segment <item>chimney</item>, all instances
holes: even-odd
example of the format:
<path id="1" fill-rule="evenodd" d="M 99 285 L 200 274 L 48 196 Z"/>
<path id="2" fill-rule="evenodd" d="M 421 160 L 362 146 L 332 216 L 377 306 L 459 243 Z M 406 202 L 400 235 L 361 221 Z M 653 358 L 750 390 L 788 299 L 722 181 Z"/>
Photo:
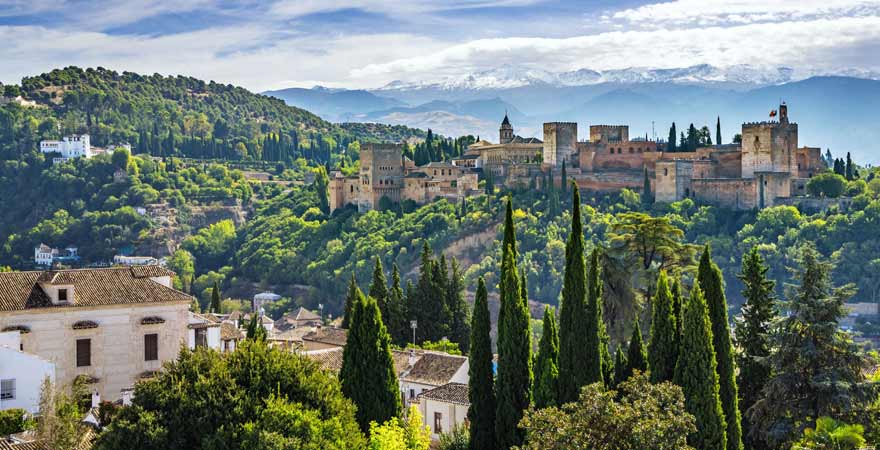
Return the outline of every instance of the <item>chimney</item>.
<path id="1" fill-rule="evenodd" d="M 408 365 L 410 366 L 414 366 L 417 360 L 414 349 L 410 349 L 409 352 Z"/>
<path id="2" fill-rule="evenodd" d="M 91 400 L 91 407 L 94 408 L 98 408 L 101 402 L 100 395 L 96 390 L 92 395 Z"/>

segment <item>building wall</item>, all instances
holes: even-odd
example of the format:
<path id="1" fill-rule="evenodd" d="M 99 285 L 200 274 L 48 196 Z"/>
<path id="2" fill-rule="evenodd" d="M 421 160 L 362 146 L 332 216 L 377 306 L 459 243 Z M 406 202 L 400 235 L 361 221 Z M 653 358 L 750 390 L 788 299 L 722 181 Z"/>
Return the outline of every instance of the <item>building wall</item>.
<path id="1" fill-rule="evenodd" d="M 402 178 L 404 174 L 403 153 L 403 147 L 399 144 L 368 144 L 361 149 L 360 158 L 360 170 L 361 192 L 358 206 L 360 211 L 365 211 L 375 209 L 382 197 L 386 195 L 392 202 L 399 202 L 401 198 L 400 194 L 403 187 Z"/>
<path id="2" fill-rule="evenodd" d="M 751 209 L 757 206 L 756 184 L 756 179 L 691 179 L 691 186 L 692 196 L 697 199 L 708 203 L 728 207 L 735 209 Z"/>
<path id="3" fill-rule="evenodd" d="M 590 125 L 590 142 L 597 142 L 601 141 L 605 142 L 614 142 L 629 141 L 628 129 L 628 125 Z"/>
<path id="4" fill-rule="evenodd" d="M 661 161 L 657 163 L 655 171 L 655 200 L 661 202 L 674 202 L 690 196 L 691 192 L 691 181 L 693 177 L 693 162 L 685 160 L 673 160 L 671 161 Z"/>
<path id="5" fill-rule="evenodd" d="M 577 123 L 571 122 L 552 122 L 543 124 L 543 163 L 555 167 L 561 167 L 563 161 L 568 161 L 577 151 Z"/>
<path id="6" fill-rule="evenodd" d="M 439 440 L 441 434 L 446 434 L 451 432 L 457 426 L 463 426 L 467 418 L 467 414 L 468 406 L 454 403 L 422 398 L 419 404 L 419 410 L 423 417 L 424 426 L 429 426 L 432 440 Z M 435 427 L 435 413 L 441 413 L 441 418 L 440 422 L 441 428 L 439 431 Z"/>
<path id="7" fill-rule="evenodd" d="M 822 158 L 821 148 L 815 147 L 802 147 L 797 149 L 796 153 L 797 177 L 800 178 L 808 179 L 817 174 L 822 172 L 827 169 L 827 165 L 823 157 Z"/>
<path id="8" fill-rule="evenodd" d="M 0 380 L 14 380 L 15 388 L 14 399 L 0 399 L 0 410 L 18 408 L 23 409 L 33 414 L 39 412 L 39 402 L 42 382 L 48 377 L 54 384 L 55 376 L 55 367 L 51 362 L 31 354 L 19 351 L 20 337 L 19 331 L 0 333 Z"/>
<path id="9" fill-rule="evenodd" d="M 652 141 L 592 142 L 578 144 L 579 153 L 578 157 L 579 166 L 584 172 L 620 169 L 642 169 L 647 166 L 653 172 L 655 163 L 665 155 L 657 150 L 657 143 Z"/>
<path id="10" fill-rule="evenodd" d="M 797 176 L 797 165 L 795 159 L 796 150 L 798 145 L 798 135 L 797 124 L 771 122 L 742 124 L 742 178 L 752 178 L 756 172 L 787 172 Z"/>
<path id="11" fill-rule="evenodd" d="M 32 332 L 22 335 L 23 351 L 36 355 L 55 364 L 56 380 L 60 386 L 70 386 L 77 376 L 85 375 L 97 378 L 97 382 L 88 386 L 89 390 L 99 392 L 104 399 L 113 400 L 120 398 L 122 390 L 130 387 L 138 380 L 143 372 L 158 370 L 163 362 L 177 358 L 181 345 L 187 342 L 186 337 L 189 303 L 180 302 L 143 305 L 116 305 L 100 307 L 59 307 L 0 312 L 0 329 L 8 326 L 21 325 L 28 326 Z M 87 367 L 76 367 L 76 339 L 91 338 L 91 365 Z M 144 335 L 153 333 L 159 334 L 158 361 L 144 361 Z M 73 330 L 72 325 L 79 320 L 90 320 L 98 323 L 97 329 Z M 141 319 L 148 316 L 159 316 L 166 320 L 163 324 L 141 325 Z"/>

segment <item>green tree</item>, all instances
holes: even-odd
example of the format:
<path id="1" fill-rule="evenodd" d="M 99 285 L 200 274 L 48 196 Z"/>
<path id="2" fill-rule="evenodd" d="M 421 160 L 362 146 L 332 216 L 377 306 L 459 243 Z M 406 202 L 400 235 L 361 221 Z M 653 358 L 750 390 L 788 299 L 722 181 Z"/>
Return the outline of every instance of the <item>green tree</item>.
<path id="1" fill-rule="evenodd" d="M 531 401 L 532 371 L 529 312 L 527 305 L 522 295 L 515 259 L 515 246 L 507 245 L 501 269 L 501 308 L 498 331 L 497 400 L 497 407 L 495 428 L 496 432 L 497 446 L 502 449 L 507 449 L 521 444 L 523 436 L 518 424 Z M 507 224 L 511 229 L 505 229 L 505 236 L 514 236 L 512 218 Z M 512 207 L 508 201 L 508 213 Z"/>
<path id="2" fill-rule="evenodd" d="M 26 423 L 25 418 L 28 412 L 23 409 L 15 408 L 0 411 L 0 436 L 8 436 L 8 435 L 21 432 L 25 430 Z"/>
<path id="3" fill-rule="evenodd" d="M 624 379 L 628 379 L 635 371 L 646 372 L 649 367 L 648 356 L 645 350 L 639 322 L 636 318 L 633 324 L 632 335 L 629 341 L 627 356 L 627 369 L 624 373 L 625 377 Z"/>
<path id="4" fill-rule="evenodd" d="M 60 450 L 76 450 L 82 442 L 83 429 L 82 418 L 85 412 L 81 405 L 79 400 L 88 394 L 82 383 L 75 381 L 69 392 L 57 388 L 47 376 L 42 382 L 40 395 L 39 406 L 40 415 L 37 421 L 36 436 L 50 448 Z"/>
<path id="5" fill-rule="evenodd" d="M 429 450 L 431 441 L 430 429 L 427 425 L 423 425 L 422 415 L 416 406 L 411 406 L 407 413 L 406 418 L 393 418 L 380 425 L 373 421 L 370 426 L 369 450 Z"/>
<path id="6" fill-rule="evenodd" d="M 650 205 L 654 202 L 654 198 L 653 194 L 651 190 L 651 185 L 647 167 L 645 167 L 644 170 L 643 182 L 643 186 L 641 196 L 641 200 L 643 205 Z"/>
<path id="7" fill-rule="evenodd" d="M 130 158 L 129 151 L 121 147 L 117 147 L 114 151 L 111 157 L 113 165 L 118 169 L 125 170 L 127 169 Z"/>
<path id="8" fill-rule="evenodd" d="M 737 345 L 737 364 L 739 368 L 737 380 L 739 389 L 741 411 L 747 411 L 761 398 L 763 389 L 771 375 L 770 356 L 772 347 L 771 336 L 771 324 L 776 315 L 774 304 L 775 300 L 774 289 L 775 283 L 767 278 L 768 267 L 758 251 L 757 247 L 753 247 L 743 258 L 742 270 L 738 277 L 745 287 L 742 292 L 745 302 L 742 308 L 742 317 L 737 323 L 735 337 Z M 752 433 L 747 414 L 742 421 L 744 440 L 750 448 L 762 448 L 767 446 L 757 433 Z"/>
<path id="9" fill-rule="evenodd" d="M 587 303 L 587 317 L 590 321 L 594 317 L 593 312 L 595 308 L 595 320 L 599 343 L 599 352 L 601 363 L 601 369 L 602 381 L 609 387 L 613 378 L 613 358 L 610 352 L 610 335 L 608 334 L 604 318 L 603 280 L 601 274 L 600 251 L 598 247 L 593 249 L 590 255 L 590 262 L 588 266 L 587 282 L 588 286 Z"/>
<path id="10" fill-rule="evenodd" d="M 344 313 L 341 326 L 346 329 L 350 328 L 351 319 L 356 302 L 364 296 L 357 284 L 354 274 L 352 273 L 344 306 Z"/>
<path id="11" fill-rule="evenodd" d="M 673 347 L 675 352 L 674 361 L 678 361 L 678 354 L 680 350 L 680 346 L 683 324 L 683 307 L 684 301 L 681 289 L 681 282 L 677 277 L 672 284 L 671 291 L 672 297 L 673 315 L 675 319 L 676 328 L 675 337 L 676 339 Z"/>
<path id="12" fill-rule="evenodd" d="M 704 249 L 700 262 L 698 272 L 698 280 L 708 306 L 712 329 L 713 347 L 715 351 L 720 389 L 720 396 L 727 426 L 727 450 L 741 450 L 743 446 L 742 442 L 741 419 L 738 401 L 739 396 L 736 381 L 736 370 L 733 347 L 731 342 L 727 303 L 724 292 L 724 284 L 721 271 L 711 259 L 708 244 Z"/>
<path id="13" fill-rule="evenodd" d="M 667 152 L 676 152 L 676 143 L 678 134 L 676 130 L 676 126 L 674 122 L 673 122 L 670 128 L 669 134 L 667 140 Z"/>
<path id="14" fill-rule="evenodd" d="M 721 131 L 720 116 L 717 117 L 716 126 L 716 145 L 722 145 L 722 138 Z"/>
<path id="15" fill-rule="evenodd" d="M 371 422 L 383 423 L 401 414 L 401 400 L 398 381 L 390 348 L 390 338 L 382 321 L 378 306 L 375 300 L 369 297 L 364 298 L 362 293 L 358 292 L 359 297 L 354 306 L 346 345 L 343 352 L 343 360 L 339 375 L 343 393 L 354 402 L 357 407 L 356 418 L 362 430 L 368 431 Z"/>
<path id="16" fill-rule="evenodd" d="M 246 338 L 249 340 L 265 342 L 267 336 L 266 331 L 262 324 L 260 316 L 258 313 L 252 312 L 250 320 L 248 325 L 246 329 Z"/>
<path id="17" fill-rule="evenodd" d="M 869 358 L 863 355 L 848 333 L 839 330 L 839 320 L 846 315 L 844 303 L 854 292 L 852 284 L 834 288 L 830 278 L 832 264 L 821 259 L 817 251 L 809 244 L 801 249 L 799 259 L 798 285 L 793 288 L 787 301 L 782 304 L 789 313 L 774 324 L 772 334 L 774 351 L 769 355 L 772 375 L 763 388 L 763 395 L 748 412 L 752 428 L 749 432 L 765 436 L 770 448 L 785 448 L 819 417 L 827 416 L 839 421 L 858 414 L 876 397 L 876 385 L 866 379 L 866 368 L 870 366 Z"/>
<path id="18" fill-rule="evenodd" d="M 845 177 L 847 181 L 853 181 L 856 177 L 856 171 L 851 157 L 850 152 L 847 152 L 846 158 L 845 169 Z"/>
<path id="19" fill-rule="evenodd" d="M 618 391 L 607 390 L 599 383 L 588 385 L 582 391 L 578 400 L 561 406 L 542 409 L 531 409 L 521 423 L 526 432 L 526 441 L 523 450 L 561 450 L 566 449 L 617 450 L 644 449 L 659 450 L 690 450 L 685 437 L 695 431 L 695 418 L 686 411 L 681 388 L 668 382 L 657 384 L 650 383 L 646 375 L 641 373 L 620 384 Z"/>
<path id="20" fill-rule="evenodd" d="M 586 267 L 584 256 L 584 237 L 580 206 L 580 193 L 576 185 L 572 184 L 572 218 L 571 229 L 565 249 L 565 264 L 559 322 L 560 331 L 559 372 L 559 394 L 557 399 L 560 404 L 576 400 L 581 387 L 589 383 L 602 381 L 600 346 L 597 326 L 596 309 L 591 310 L 593 317 L 588 317 Z"/>
<path id="21" fill-rule="evenodd" d="M 559 340 L 555 317 L 555 313 L 549 306 L 545 306 L 543 321 L 543 333 L 539 344 L 537 357 L 535 366 L 536 376 L 534 388 L 534 396 L 535 407 L 542 408 L 556 405 L 556 398 L 558 391 L 558 372 L 557 365 L 559 349 Z"/>
<path id="22" fill-rule="evenodd" d="M 674 375 L 677 353 L 677 327 L 672 294 L 669 288 L 667 273 L 661 270 L 657 283 L 655 296 L 652 303 L 652 318 L 648 348 L 648 356 L 652 382 L 671 381 Z"/>
<path id="23" fill-rule="evenodd" d="M 244 341 L 231 353 L 225 355 L 205 349 L 190 351 L 185 349 L 154 378 L 137 382 L 131 406 L 121 409 L 110 425 L 99 436 L 94 446 L 95 450 L 110 450 L 119 449 L 148 450 L 241 448 L 245 450 L 294 448 L 311 449 L 362 449 L 366 444 L 355 419 L 355 406 L 342 395 L 339 381 L 312 361 L 296 354 L 272 348 L 261 342 Z"/>
<path id="24" fill-rule="evenodd" d="M 464 282 L 461 267 L 456 259 L 452 257 L 451 269 L 447 285 L 445 299 L 449 313 L 449 318 L 450 322 L 447 326 L 450 332 L 449 339 L 458 345 L 464 353 L 469 353 L 470 325 L 470 313 L 468 305 L 464 297 Z"/>
<path id="25" fill-rule="evenodd" d="M 470 342 L 468 395 L 470 403 L 468 411 L 468 417 L 470 430 L 470 450 L 495 450 L 495 427 L 496 401 L 494 388 L 493 357 L 490 333 L 491 327 L 487 296 L 487 289 L 482 276 L 478 282 L 474 303 Z"/>
<path id="26" fill-rule="evenodd" d="M 373 273 L 368 295 L 376 301 L 379 307 L 382 319 L 384 323 L 388 324 L 389 315 L 388 308 L 389 294 L 383 266 L 380 259 L 376 256 L 375 260 Z"/>
<path id="27" fill-rule="evenodd" d="M 400 346 L 405 345 L 409 339 L 409 324 L 407 318 L 406 303 L 403 289 L 401 287 L 401 282 L 399 270 L 397 264 L 393 264 L 392 269 L 392 281 L 391 288 L 388 295 L 388 318 L 383 317 L 383 322 L 385 322 L 390 333 L 394 344 Z"/>
<path id="28" fill-rule="evenodd" d="M 726 423 L 719 393 L 719 381 L 708 308 L 699 285 L 694 284 L 689 301 L 684 305 L 683 320 L 683 332 L 679 357 L 677 362 L 674 380 L 675 384 L 681 386 L 685 396 L 686 410 L 696 418 L 696 431 L 688 436 L 688 443 L 698 450 L 717 450 L 727 448 Z"/>
<path id="29" fill-rule="evenodd" d="M 210 312 L 215 313 L 221 313 L 221 305 L 220 307 L 221 300 L 218 283 L 215 280 L 212 290 L 211 295 L 211 299 Z M 258 311 L 254 313 L 259 313 Z"/>
<path id="30" fill-rule="evenodd" d="M 622 345 L 618 345 L 615 353 L 614 372 L 614 376 L 612 388 L 614 389 L 624 381 L 631 375 L 628 370 L 628 364 L 625 353 L 623 352 Z"/>
<path id="31" fill-rule="evenodd" d="M 866 441 L 864 437 L 864 428 L 860 425 L 849 425 L 826 416 L 817 419 L 815 429 L 811 428 L 806 428 L 802 438 L 792 446 L 792 450 L 858 450 L 865 447 Z"/>
<path id="32" fill-rule="evenodd" d="M 822 196 L 832 198 L 836 198 L 842 195 L 846 188 L 846 179 L 842 176 L 838 174 L 830 172 L 823 172 L 811 178 L 807 184 L 807 191 L 813 196 L 817 197 Z"/>

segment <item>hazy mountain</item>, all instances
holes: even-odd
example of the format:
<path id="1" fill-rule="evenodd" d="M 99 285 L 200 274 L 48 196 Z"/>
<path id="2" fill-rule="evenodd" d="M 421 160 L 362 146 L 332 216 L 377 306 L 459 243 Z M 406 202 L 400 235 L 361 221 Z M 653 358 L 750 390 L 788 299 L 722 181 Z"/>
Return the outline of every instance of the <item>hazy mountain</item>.
<path id="1" fill-rule="evenodd" d="M 365 113 L 378 110 L 390 108 L 404 104 L 403 102 L 387 97 L 381 97 L 364 90 L 355 90 L 333 89 L 317 86 L 310 89 L 298 88 L 291 88 L 280 90 L 263 92 L 263 94 L 275 97 L 283 100 L 289 105 L 299 107 L 311 111 L 328 120 L 337 122 L 343 121 L 346 116 L 353 114 Z"/>

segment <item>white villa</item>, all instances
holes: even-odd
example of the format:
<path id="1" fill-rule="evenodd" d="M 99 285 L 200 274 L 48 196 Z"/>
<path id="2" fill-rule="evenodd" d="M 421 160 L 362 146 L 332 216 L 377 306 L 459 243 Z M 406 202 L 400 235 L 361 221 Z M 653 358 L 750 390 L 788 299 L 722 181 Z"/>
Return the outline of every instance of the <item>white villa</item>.
<path id="1" fill-rule="evenodd" d="M 62 141 L 54 140 L 45 140 L 40 142 L 40 151 L 45 154 L 56 153 L 61 156 L 53 158 L 53 163 L 60 163 L 75 158 L 89 158 L 94 155 L 91 148 L 89 135 L 79 135 L 65 136 Z"/>
<path id="2" fill-rule="evenodd" d="M 424 420 L 424 424 L 430 428 L 432 439 L 439 440 L 441 434 L 452 432 L 457 427 L 464 426 L 466 420 L 469 407 L 468 385 L 453 382 L 422 393 L 418 396 L 419 400 L 418 408 Z"/>
<path id="3" fill-rule="evenodd" d="M 43 243 L 34 248 L 34 264 L 42 266 L 50 266 L 55 262 L 74 262 L 78 260 L 78 248 L 73 246 L 69 246 L 63 249 L 53 248 Z"/>
<path id="4" fill-rule="evenodd" d="M 89 390 L 110 401 L 122 398 L 138 380 L 153 376 L 165 362 L 176 358 L 182 345 L 193 347 L 204 345 L 220 349 L 220 327 L 203 325 L 207 320 L 190 314 L 189 310 L 193 297 L 171 288 L 173 272 L 157 266 L 133 266 L 95 269 L 32 271 L 0 273 L 0 328 L 5 344 L 0 352 L 0 376 L 4 387 L 14 386 L 14 397 L 26 403 L 33 400 L 32 382 L 41 382 L 47 373 L 53 374 L 58 386 L 68 386 L 77 379 L 86 381 Z M 3 401 L 0 408 L 12 407 L 12 403 Z M 2 371 L 9 367 L 14 368 L 11 374 Z"/>
<path id="5" fill-rule="evenodd" d="M 42 381 L 47 378 L 54 383 L 55 365 L 51 362 L 38 356 L 22 351 L 21 336 L 19 331 L 0 332 L 0 410 L 18 408 L 35 415 L 39 410 L 39 404 Z"/>

